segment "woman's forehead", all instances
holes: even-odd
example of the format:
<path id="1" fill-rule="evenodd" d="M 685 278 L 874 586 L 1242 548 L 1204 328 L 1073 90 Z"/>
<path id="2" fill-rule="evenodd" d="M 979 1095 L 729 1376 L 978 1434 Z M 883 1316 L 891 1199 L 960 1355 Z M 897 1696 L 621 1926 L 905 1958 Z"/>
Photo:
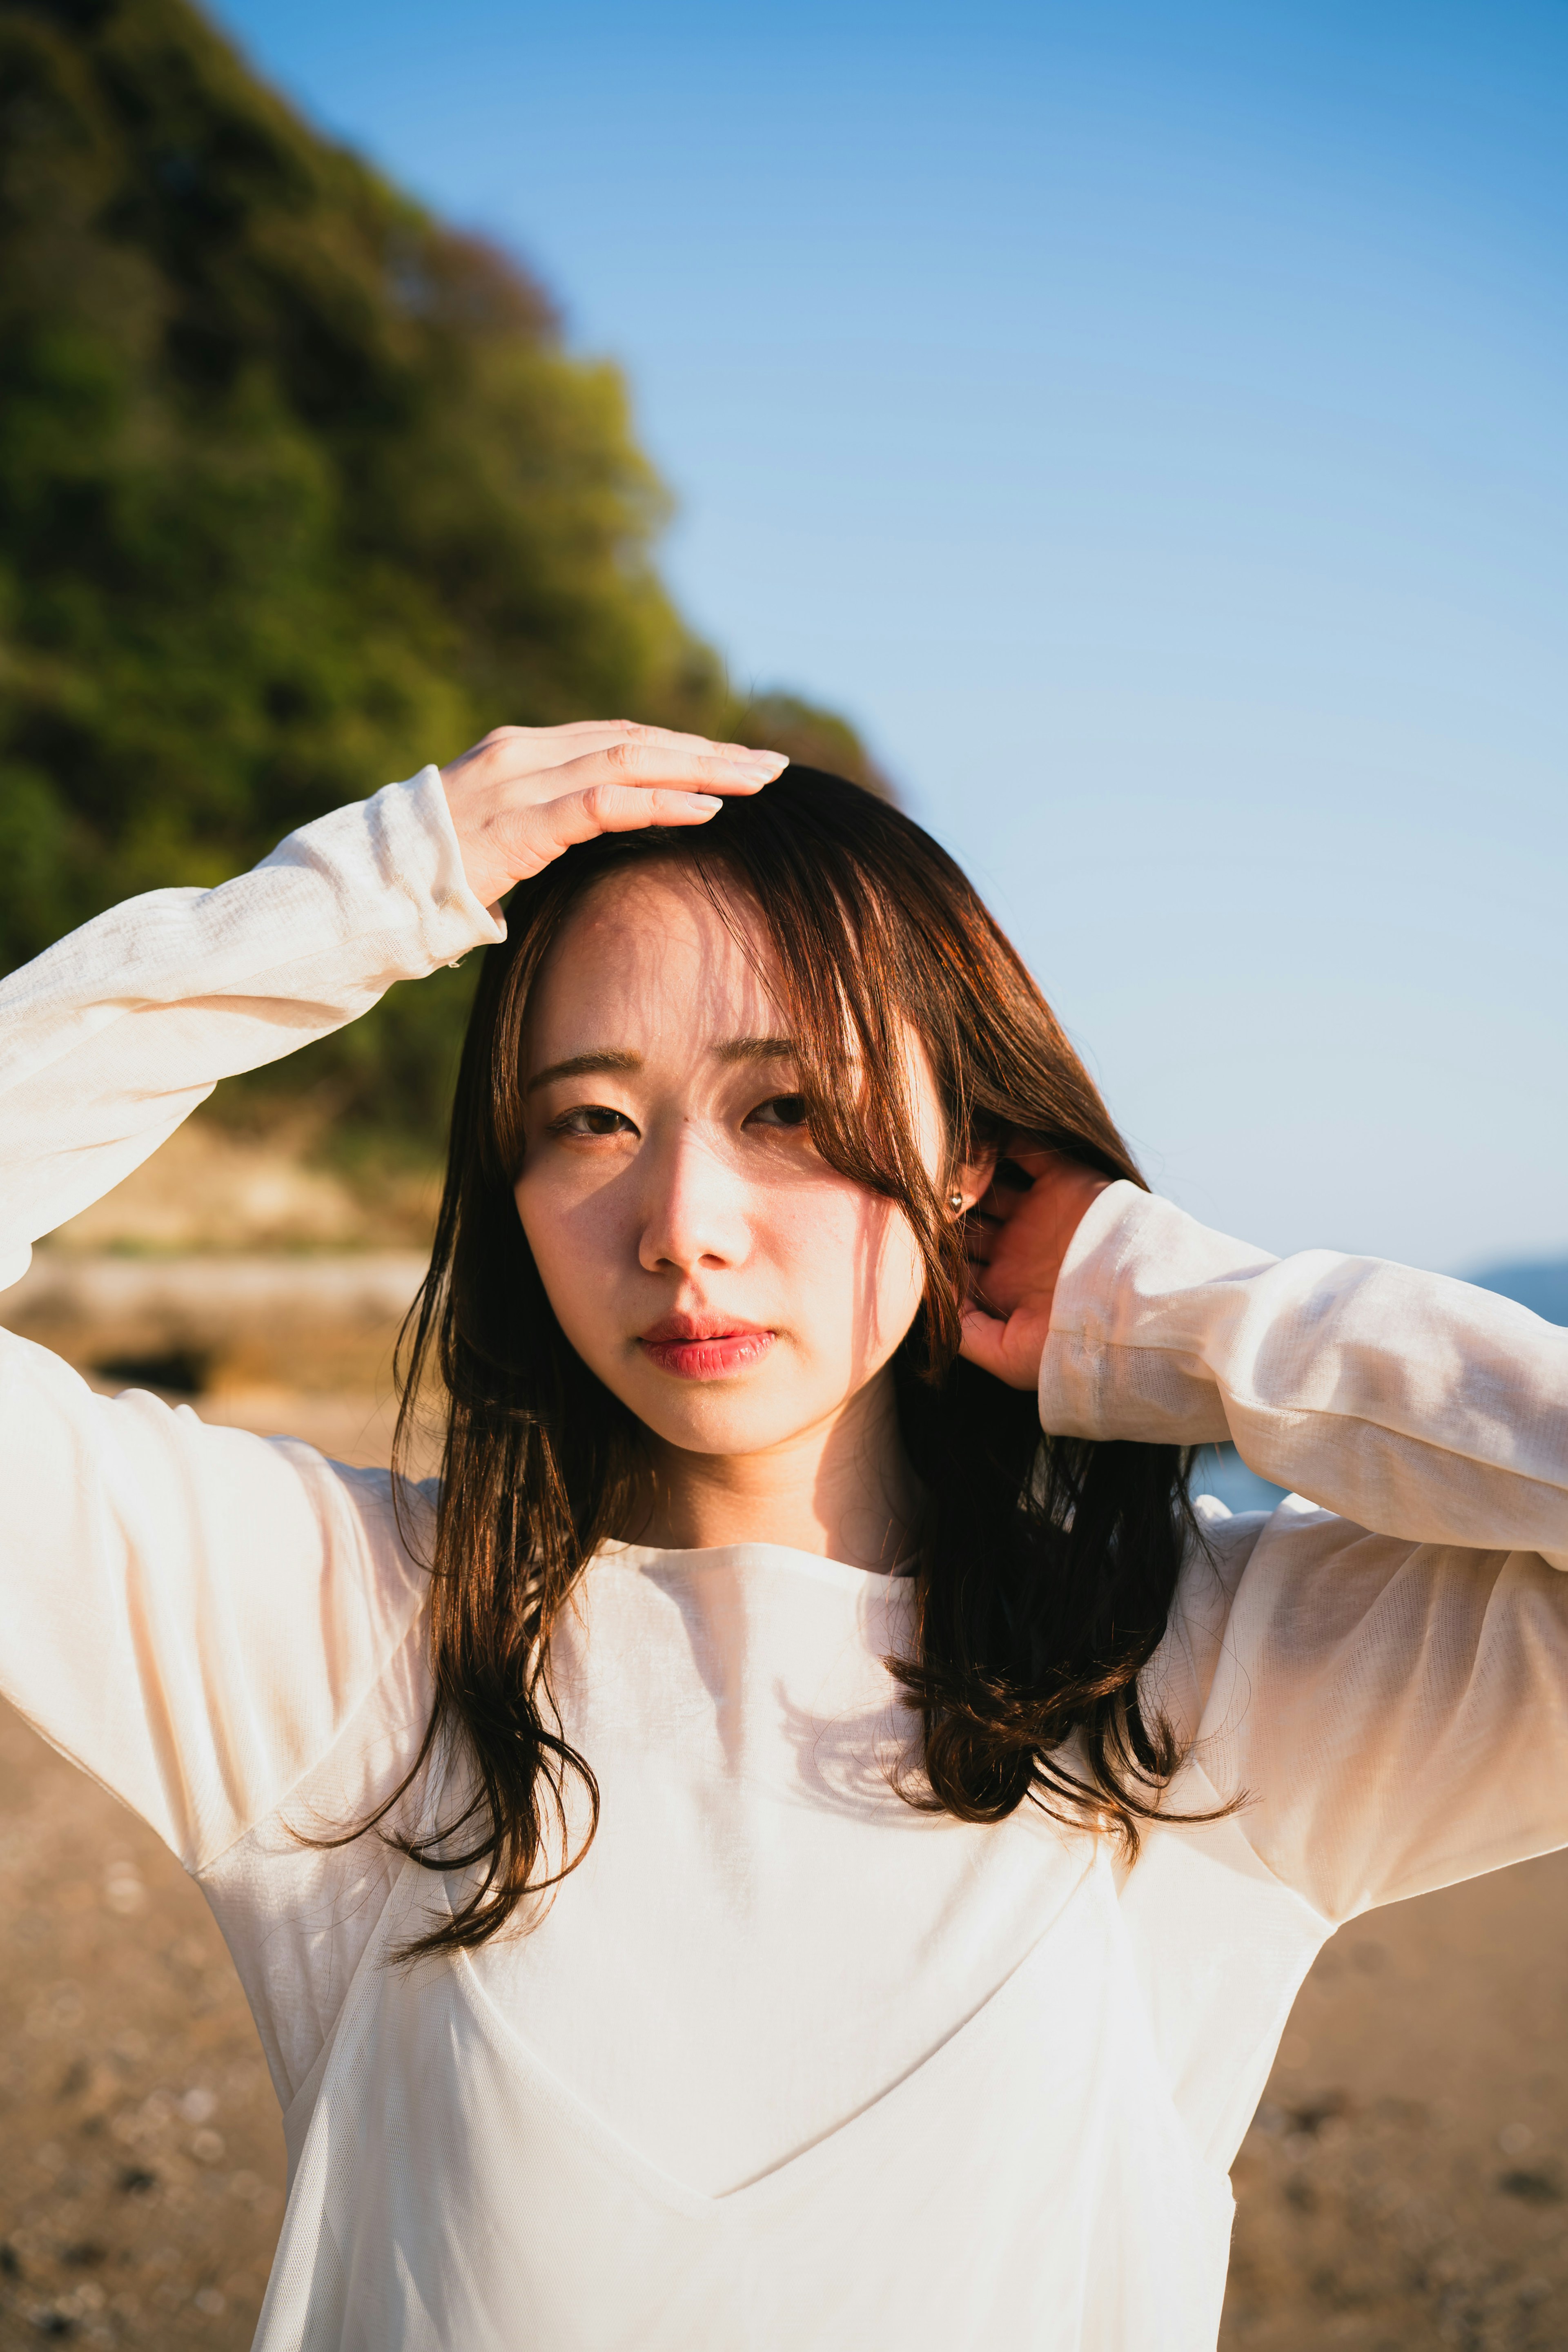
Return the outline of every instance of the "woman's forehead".
<path id="1" fill-rule="evenodd" d="M 720 890 L 718 905 L 697 875 L 672 862 L 615 870 L 591 885 L 563 924 L 530 993 L 525 1036 L 524 1085 L 538 1087 L 565 1062 L 694 1075 L 699 1066 L 764 1065 L 799 1044 L 808 1066 L 815 1066 L 823 1043 L 818 1034 L 800 1038 L 778 952 L 760 908 L 742 886 Z M 899 1018 L 896 1089 L 915 1107 L 916 1125 L 925 1131 L 940 1119 L 928 1050 L 912 1022 Z M 841 1066 L 852 1078 L 868 1075 L 846 1010 Z"/>
<path id="2" fill-rule="evenodd" d="M 695 876 L 673 865 L 617 871 L 597 881 L 572 909 L 547 956 L 530 995 L 528 1027 L 529 1062 L 544 1064 L 589 1048 L 575 1042 L 578 1032 L 602 1032 L 595 1045 L 642 1038 L 668 1045 L 774 1032 L 783 1024 L 776 954 L 759 910 L 742 892 L 727 893 L 718 907 Z"/>

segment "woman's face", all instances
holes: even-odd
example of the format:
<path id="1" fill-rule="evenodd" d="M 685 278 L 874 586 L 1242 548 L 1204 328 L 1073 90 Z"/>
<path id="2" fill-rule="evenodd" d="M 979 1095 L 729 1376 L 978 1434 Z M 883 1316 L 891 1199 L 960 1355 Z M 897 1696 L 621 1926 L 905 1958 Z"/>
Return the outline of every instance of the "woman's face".
<path id="1" fill-rule="evenodd" d="M 886 1363 L 913 1320 L 923 1291 L 924 1265 L 904 1213 L 826 1166 L 808 1137 L 790 1041 L 765 979 L 770 961 L 761 924 L 742 902 L 735 911 L 761 966 L 759 971 L 696 884 L 674 867 L 609 876 L 579 906 L 548 959 L 532 994 L 526 1042 L 527 1147 L 515 1196 L 528 1239 L 561 1329 L 587 1364 L 655 1434 L 685 1452 L 730 1455 L 764 1451 L 831 1422 Z M 914 1074 L 921 1125 L 935 1163 L 941 1128 L 930 1072 L 917 1052 Z"/>

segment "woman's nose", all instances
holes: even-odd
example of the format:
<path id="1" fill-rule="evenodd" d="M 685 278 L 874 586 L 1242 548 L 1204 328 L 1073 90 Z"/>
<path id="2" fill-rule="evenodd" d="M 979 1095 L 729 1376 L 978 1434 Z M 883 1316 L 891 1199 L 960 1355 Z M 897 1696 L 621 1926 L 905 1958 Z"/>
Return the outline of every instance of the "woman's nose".
<path id="1" fill-rule="evenodd" d="M 645 1271 L 674 1268 L 684 1273 L 740 1263 L 747 1252 L 748 1229 L 743 1178 L 714 1139 L 705 1136 L 696 1121 L 685 1122 L 664 1147 L 645 1157 L 643 1165 L 650 1190 L 645 1199 L 638 1257 Z"/>

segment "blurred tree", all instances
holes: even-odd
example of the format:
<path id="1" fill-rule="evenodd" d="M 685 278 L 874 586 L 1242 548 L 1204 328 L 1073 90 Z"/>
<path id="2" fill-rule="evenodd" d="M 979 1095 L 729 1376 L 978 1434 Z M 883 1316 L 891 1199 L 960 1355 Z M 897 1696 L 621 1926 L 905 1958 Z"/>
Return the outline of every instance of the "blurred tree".
<path id="1" fill-rule="evenodd" d="M 186 0 L 0 0 L 0 970 L 22 961 L 109 902 L 151 886 L 210 883 L 244 866 L 294 825 L 506 720 L 541 724 L 597 710 L 761 740 L 878 783 L 848 726 L 789 697 L 734 698 L 714 655 L 681 623 L 650 562 L 666 499 L 632 439 L 620 375 L 565 353 L 549 299 L 508 257 L 442 226 L 354 157 L 325 142 L 267 89 Z M 434 1141 L 470 975 L 395 992 L 375 1016 L 248 1089 L 252 1109 L 303 1088 L 351 1130 Z"/>

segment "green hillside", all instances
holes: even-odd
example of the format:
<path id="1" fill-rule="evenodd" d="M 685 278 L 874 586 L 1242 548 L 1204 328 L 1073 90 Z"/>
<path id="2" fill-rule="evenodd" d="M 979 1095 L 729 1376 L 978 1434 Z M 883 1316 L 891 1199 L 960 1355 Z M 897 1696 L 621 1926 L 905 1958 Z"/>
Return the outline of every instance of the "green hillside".
<path id="1" fill-rule="evenodd" d="M 548 296 L 506 255 L 451 230 L 299 120 L 183 0 L 0 0 L 0 969 L 9 968 L 92 912 L 137 888 L 221 879 L 308 816 L 464 745 L 492 724 L 610 712 L 726 732 L 865 774 L 864 754 L 844 724 L 786 698 L 737 705 L 713 655 L 681 622 L 650 560 L 666 499 L 634 440 L 615 369 L 568 355 Z M 292 1063 L 279 1082 L 362 1128 L 434 1140 L 468 976 L 396 993 L 369 1024 Z"/>

